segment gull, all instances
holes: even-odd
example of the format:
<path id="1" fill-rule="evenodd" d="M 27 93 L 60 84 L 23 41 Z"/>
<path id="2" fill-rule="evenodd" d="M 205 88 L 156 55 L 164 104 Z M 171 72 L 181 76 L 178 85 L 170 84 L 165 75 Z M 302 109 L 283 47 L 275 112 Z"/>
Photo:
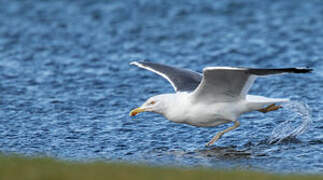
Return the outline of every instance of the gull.
<path id="1" fill-rule="evenodd" d="M 239 127 L 241 123 L 237 120 L 241 114 L 254 111 L 258 111 L 264 113 L 280 109 L 282 106 L 275 104 L 280 103 L 289 102 L 288 98 L 270 98 L 262 96 L 249 95 L 248 92 L 257 77 L 276 74 L 287 73 L 307 73 L 312 71 L 312 69 L 304 68 L 291 68 L 269 69 L 244 68 L 232 67 L 207 67 L 203 69 L 203 74 L 187 69 L 174 67 L 170 66 L 146 61 L 140 62 L 135 61 L 130 63 L 139 67 L 153 72 L 163 77 L 171 84 L 176 93 L 163 94 L 157 95 L 149 98 L 142 106 L 131 111 L 129 115 L 134 116 L 142 112 L 154 112 L 162 115 L 172 122 L 186 124 L 201 127 L 214 127 L 223 124 L 232 122 L 233 126 L 217 133 L 205 146 L 209 146 L 213 144 L 224 134 Z"/>

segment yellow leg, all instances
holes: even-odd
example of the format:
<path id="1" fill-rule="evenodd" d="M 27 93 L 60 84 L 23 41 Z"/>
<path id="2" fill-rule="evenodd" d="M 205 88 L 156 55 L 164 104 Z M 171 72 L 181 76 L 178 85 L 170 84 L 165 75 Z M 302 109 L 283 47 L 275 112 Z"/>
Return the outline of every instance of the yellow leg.
<path id="1" fill-rule="evenodd" d="M 272 104 L 267 107 L 262 109 L 256 110 L 263 113 L 266 113 L 272 111 L 278 110 L 279 109 L 283 107 L 279 105 L 277 106 L 274 104 Z"/>
<path id="2" fill-rule="evenodd" d="M 220 138 L 221 138 L 221 137 L 223 134 L 235 129 L 240 126 L 240 122 L 236 121 L 234 121 L 234 125 L 233 126 L 226 129 L 216 134 L 217 135 L 213 137 L 206 145 L 206 146 L 210 146 L 211 145 Z"/>

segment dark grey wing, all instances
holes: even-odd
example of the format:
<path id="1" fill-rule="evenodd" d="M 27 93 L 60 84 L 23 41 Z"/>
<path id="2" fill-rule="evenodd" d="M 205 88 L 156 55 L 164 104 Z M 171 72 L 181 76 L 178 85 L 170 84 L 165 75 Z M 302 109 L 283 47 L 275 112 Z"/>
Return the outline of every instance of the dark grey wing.
<path id="1" fill-rule="evenodd" d="M 250 88 L 255 80 L 257 76 L 261 76 L 274 74 L 287 73 L 306 73 L 311 71 L 311 69 L 288 68 L 282 69 L 255 69 L 243 68 L 221 67 L 208 67 L 203 70 L 203 78 L 200 84 L 197 88 L 192 94 L 195 101 L 199 101 L 222 102 L 235 101 L 242 98 L 245 98 Z"/>
<path id="2" fill-rule="evenodd" d="M 199 84 L 202 79 L 202 75 L 201 74 L 187 69 L 172 67 L 173 66 L 164 65 L 156 63 L 148 62 L 132 62 L 129 64 L 134 65 L 146 69 L 155 73 L 163 77 L 170 82 L 176 92 L 193 91 L 194 91 Z"/>

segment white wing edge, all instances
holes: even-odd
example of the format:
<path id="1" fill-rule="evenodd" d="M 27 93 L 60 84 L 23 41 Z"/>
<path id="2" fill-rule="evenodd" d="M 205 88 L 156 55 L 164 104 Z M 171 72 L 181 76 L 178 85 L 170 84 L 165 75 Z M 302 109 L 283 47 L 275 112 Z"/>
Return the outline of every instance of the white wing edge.
<path id="1" fill-rule="evenodd" d="M 140 63 L 135 61 L 128 63 L 131 65 L 135 65 L 139 67 L 153 72 L 161 76 L 167 80 L 172 86 L 174 88 L 175 92 L 177 92 L 177 88 L 174 83 L 170 80 L 166 74 L 160 72 L 155 70 Z"/>
<path id="2" fill-rule="evenodd" d="M 243 88 L 241 91 L 240 97 L 241 96 L 246 98 L 248 92 L 251 88 L 255 81 L 258 76 L 254 75 L 250 75 L 248 78 L 248 79 Z"/>

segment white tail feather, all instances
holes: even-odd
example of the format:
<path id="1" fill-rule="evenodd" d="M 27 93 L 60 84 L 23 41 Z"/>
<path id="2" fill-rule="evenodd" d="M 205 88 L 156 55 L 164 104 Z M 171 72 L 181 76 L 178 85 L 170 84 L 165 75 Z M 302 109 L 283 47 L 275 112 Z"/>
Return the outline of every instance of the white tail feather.
<path id="1" fill-rule="evenodd" d="M 285 98 L 269 98 L 261 96 L 247 95 L 246 98 L 247 105 L 248 109 L 248 111 L 251 111 L 258 110 L 266 106 L 276 103 L 284 103 L 289 101 L 289 99 Z"/>

